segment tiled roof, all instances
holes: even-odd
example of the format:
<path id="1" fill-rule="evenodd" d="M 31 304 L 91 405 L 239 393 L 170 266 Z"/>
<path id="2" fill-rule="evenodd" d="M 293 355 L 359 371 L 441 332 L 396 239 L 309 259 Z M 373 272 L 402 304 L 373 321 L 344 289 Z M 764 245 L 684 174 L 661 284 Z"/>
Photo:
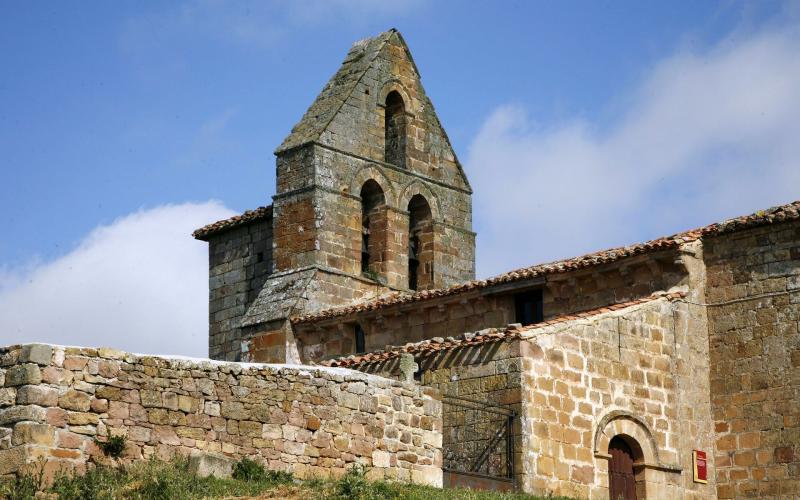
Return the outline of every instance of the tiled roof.
<path id="1" fill-rule="evenodd" d="M 214 234 L 234 228 L 238 226 L 259 220 L 270 218 L 272 215 L 272 205 L 246 211 L 240 215 L 234 216 L 228 219 L 218 221 L 207 225 L 194 231 L 192 234 L 193 237 L 199 240 L 207 241 L 208 237 Z"/>
<path id="2" fill-rule="evenodd" d="M 387 361 L 406 353 L 422 356 L 427 356 L 442 351 L 520 338 L 524 334 L 534 330 L 558 324 L 587 318 L 601 314 L 620 310 L 659 299 L 675 300 L 685 296 L 684 292 L 674 292 L 665 294 L 657 294 L 642 298 L 566 315 L 557 316 L 546 321 L 523 327 L 518 324 L 510 325 L 504 329 L 498 329 L 492 328 L 472 333 L 466 333 L 456 338 L 452 337 L 444 338 L 439 337 L 414 343 L 409 343 L 402 346 L 392 346 L 386 349 L 360 355 L 351 355 L 324 361 L 320 364 L 328 366 L 341 367 L 350 367 Z"/>
<path id="3" fill-rule="evenodd" d="M 416 302 L 455 295 L 472 290 L 559 273 L 584 269 L 638 255 L 679 248 L 683 244 L 708 236 L 712 236 L 758 226 L 800 219 L 800 200 L 791 203 L 695 229 L 642 243 L 606 250 L 564 260 L 518 269 L 484 280 L 475 280 L 451 286 L 446 288 L 410 293 L 395 292 L 376 299 L 344 307 L 333 308 L 310 314 L 294 317 L 290 320 L 295 324 L 307 323 L 347 316 L 357 313 L 377 310 L 391 306 Z"/>

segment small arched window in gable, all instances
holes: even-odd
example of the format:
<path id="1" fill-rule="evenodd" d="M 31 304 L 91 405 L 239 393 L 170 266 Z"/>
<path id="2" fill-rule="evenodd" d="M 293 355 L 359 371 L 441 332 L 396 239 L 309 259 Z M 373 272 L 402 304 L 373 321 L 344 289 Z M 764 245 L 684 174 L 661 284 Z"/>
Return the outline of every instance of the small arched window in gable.
<path id="1" fill-rule="evenodd" d="M 429 205 L 426 199 L 419 194 L 412 197 L 408 206 L 409 215 L 408 252 L 408 276 L 409 290 L 423 290 L 433 288 L 434 278 L 434 239 L 432 213 Z"/>
<path id="2" fill-rule="evenodd" d="M 404 102 L 400 94 L 396 91 L 391 91 L 387 96 L 385 106 L 385 162 L 404 168 L 406 165 L 406 125 L 407 119 Z"/>
<path id="3" fill-rule="evenodd" d="M 361 272 L 368 274 L 380 274 L 383 270 L 383 255 L 385 247 L 387 218 L 385 197 L 382 189 L 375 180 L 370 179 L 364 183 L 360 192 L 362 209 L 361 214 L 361 239 L 360 243 L 361 253 Z"/>
<path id="4" fill-rule="evenodd" d="M 355 354 L 362 354 L 366 352 L 365 337 L 365 332 L 359 324 L 356 324 L 354 328 L 354 334 Z"/>

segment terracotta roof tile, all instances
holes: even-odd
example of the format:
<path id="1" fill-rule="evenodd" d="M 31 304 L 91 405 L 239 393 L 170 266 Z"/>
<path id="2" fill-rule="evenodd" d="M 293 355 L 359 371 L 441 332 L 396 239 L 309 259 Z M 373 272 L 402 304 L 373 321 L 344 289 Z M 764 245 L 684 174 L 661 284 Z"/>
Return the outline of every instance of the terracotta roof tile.
<path id="1" fill-rule="evenodd" d="M 560 273 L 584 269 L 638 255 L 677 248 L 686 243 L 691 242 L 703 237 L 718 235 L 753 227 L 800 219 L 800 201 L 794 202 L 710 225 L 642 243 L 596 252 L 573 258 L 514 270 L 485 280 L 474 280 L 445 288 L 411 293 L 394 292 L 372 300 L 344 307 L 331 308 L 315 313 L 293 317 L 291 321 L 295 324 L 308 323 L 345 316 L 357 313 L 377 310 L 390 306 L 411 303 L 458 294 L 472 290 L 486 288 L 491 286 Z"/>
<path id="2" fill-rule="evenodd" d="M 542 322 L 523 327 L 518 324 L 510 325 L 504 329 L 487 329 L 472 333 L 465 333 L 457 338 L 449 337 L 445 339 L 438 337 L 414 343 L 408 343 L 402 346 L 393 346 L 387 349 L 381 350 L 359 355 L 351 355 L 324 361 L 319 363 L 326 366 L 343 367 L 351 367 L 359 365 L 376 363 L 392 359 L 406 353 L 423 356 L 427 356 L 441 351 L 517 339 L 523 334 L 537 329 L 567 322 L 587 318 L 601 314 L 616 311 L 663 298 L 671 301 L 685 297 L 685 292 L 672 292 L 665 294 L 659 294 L 576 313 L 558 316 Z"/>
<path id="3" fill-rule="evenodd" d="M 199 240 L 207 241 L 209 236 L 255 221 L 270 218 L 272 215 L 272 205 L 267 206 L 263 206 L 253 210 L 246 210 L 243 214 L 231 217 L 231 218 L 214 222 L 196 230 L 192 234 L 193 237 Z"/>

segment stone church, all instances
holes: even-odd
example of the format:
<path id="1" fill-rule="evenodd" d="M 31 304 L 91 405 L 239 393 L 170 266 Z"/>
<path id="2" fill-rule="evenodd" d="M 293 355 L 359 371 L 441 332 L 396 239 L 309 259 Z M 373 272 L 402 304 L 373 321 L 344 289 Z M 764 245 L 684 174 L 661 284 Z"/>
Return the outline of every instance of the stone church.
<path id="1" fill-rule="evenodd" d="M 271 204 L 198 229 L 193 236 L 209 243 L 209 356 L 219 360 L 324 365 L 407 379 L 436 390 L 443 402 L 442 461 L 446 484 L 591 498 L 799 498 L 800 489 L 800 201 L 655 240 L 513 271 L 487 279 L 475 280 L 475 244 L 471 208 L 472 189 L 421 82 L 419 72 L 400 32 L 392 30 L 354 44 L 341 66 L 275 152 L 277 184 Z"/>

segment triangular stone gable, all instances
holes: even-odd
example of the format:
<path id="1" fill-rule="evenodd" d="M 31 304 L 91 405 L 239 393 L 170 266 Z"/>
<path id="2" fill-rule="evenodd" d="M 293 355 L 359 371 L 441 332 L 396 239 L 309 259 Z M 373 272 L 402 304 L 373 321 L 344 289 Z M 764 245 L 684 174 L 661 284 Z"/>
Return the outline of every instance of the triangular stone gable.
<path id="1" fill-rule="evenodd" d="M 364 158 L 380 161 L 384 159 L 383 107 L 388 91 L 397 90 L 404 99 L 406 111 L 409 115 L 407 159 L 406 168 L 424 176 L 454 187 L 470 191 L 469 183 L 431 102 L 423 88 L 418 71 L 407 45 L 399 32 L 393 28 L 375 37 L 357 42 L 351 48 L 342 65 L 275 153 L 278 154 L 307 143 L 313 142 Z"/>

